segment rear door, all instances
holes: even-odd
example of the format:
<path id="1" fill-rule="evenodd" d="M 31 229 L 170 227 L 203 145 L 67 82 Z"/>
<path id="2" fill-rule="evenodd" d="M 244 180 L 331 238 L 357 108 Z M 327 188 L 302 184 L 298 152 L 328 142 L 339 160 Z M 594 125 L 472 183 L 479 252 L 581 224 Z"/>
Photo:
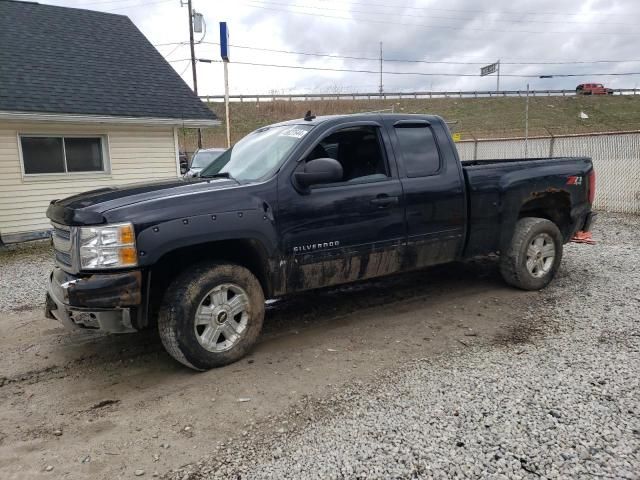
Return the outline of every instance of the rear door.
<path id="1" fill-rule="evenodd" d="M 342 164 L 344 175 L 342 181 L 331 184 L 312 186 L 309 192 L 299 192 L 292 184 L 290 174 L 279 176 L 277 221 L 282 250 L 285 254 L 286 291 L 290 292 L 332 285 L 392 273 L 399 270 L 402 257 L 401 249 L 406 235 L 402 188 L 387 136 L 379 122 L 366 121 L 337 126 L 329 130 L 310 148 L 310 152 L 298 163 L 297 168 L 303 168 L 305 162 L 317 158 L 327 157 L 334 158 Z"/>
<path id="2" fill-rule="evenodd" d="M 438 122 L 433 124 L 427 120 L 399 120 L 389 119 L 385 121 L 397 161 L 404 192 L 408 235 L 404 266 L 408 269 L 448 262 L 460 257 L 462 253 L 466 228 L 466 201 L 461 166 L 446 126 Z"/>

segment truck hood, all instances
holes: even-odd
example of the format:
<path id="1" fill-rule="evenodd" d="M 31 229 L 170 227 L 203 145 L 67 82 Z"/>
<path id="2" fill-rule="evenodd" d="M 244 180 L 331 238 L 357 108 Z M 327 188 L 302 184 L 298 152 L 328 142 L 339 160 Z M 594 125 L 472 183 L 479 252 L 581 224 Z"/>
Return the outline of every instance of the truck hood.
<path id="1" fill-rule="evenodd" d="M 150 202 L 155 200 L 186 196 L 206 192 L 225 189 L 237 185 L 235 181 L 224 178 L 209 179 L 189 178 L 187 179 L 177 179 L 133 184 L 125 186 L 104 188 L 86 192 L 59 200 L 52 201 L 47 211 L 47 216 L 54 222 L 69 225 L 101 224 L 106 222 L 105 212 L 135 204 Z"/>

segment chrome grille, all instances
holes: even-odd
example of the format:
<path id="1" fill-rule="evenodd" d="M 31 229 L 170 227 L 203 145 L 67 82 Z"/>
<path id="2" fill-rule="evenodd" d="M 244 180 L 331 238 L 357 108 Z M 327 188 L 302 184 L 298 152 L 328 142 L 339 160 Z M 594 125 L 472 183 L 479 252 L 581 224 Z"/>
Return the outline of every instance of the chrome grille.
<path id="1" fill-rule="evenodd" d="M 69 268 L 72 267 L 72 247 L 73 245 L 71 233 L 71 228 L 67 226 L 57 224 L 53 224 L 52 238 L 55 254 L 55 258 L 57 262 L 61 266 Z"/>
<path id="2" fill-rule="evenodd" d="M 70 254 L 64 253 L 57 251 L 55 253 L 55 257 L 58 262 L 63 265 L 68 266 L 70 267 L 72 263 L 71 256 Z"/>

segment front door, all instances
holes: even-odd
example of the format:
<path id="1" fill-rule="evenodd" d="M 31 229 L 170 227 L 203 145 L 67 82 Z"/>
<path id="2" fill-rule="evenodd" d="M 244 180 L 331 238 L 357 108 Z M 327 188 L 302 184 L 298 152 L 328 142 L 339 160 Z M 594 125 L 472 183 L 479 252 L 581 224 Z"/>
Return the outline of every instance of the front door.
<path id="1" fill-rule="evenodd" d="M 392 273 L 400 269 L 402 257 L 401 249 L 406 239 L 403 194 L 395 164 L 387 154 L 389 143 L 379 123 L 367 124 L 341 128 L 327 133 L 300 164 L 298 168 L 303 168 L 304 162 L 317 158 L 335 158 L 343 167 L 343 180 L 332 184 L 312 186 L 309 192 L 300 192 L 293 188 L 288 177 L 279 180 L 279 192 L 277 221 L 282 250 L 285 254 L 283 286 L 289 292 L 338 284 Z"/>

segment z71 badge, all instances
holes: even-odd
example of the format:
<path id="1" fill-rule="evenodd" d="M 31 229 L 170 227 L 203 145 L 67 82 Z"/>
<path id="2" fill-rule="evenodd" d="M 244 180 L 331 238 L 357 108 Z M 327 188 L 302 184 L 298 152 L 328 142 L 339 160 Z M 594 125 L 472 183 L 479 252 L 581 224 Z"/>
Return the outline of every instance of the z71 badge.
<path id="1" fill-rule="evenodd" d="M 569 176 L 567 180 L 566 185 L 582 185 L 582 177 L 580 176 Z"/>

